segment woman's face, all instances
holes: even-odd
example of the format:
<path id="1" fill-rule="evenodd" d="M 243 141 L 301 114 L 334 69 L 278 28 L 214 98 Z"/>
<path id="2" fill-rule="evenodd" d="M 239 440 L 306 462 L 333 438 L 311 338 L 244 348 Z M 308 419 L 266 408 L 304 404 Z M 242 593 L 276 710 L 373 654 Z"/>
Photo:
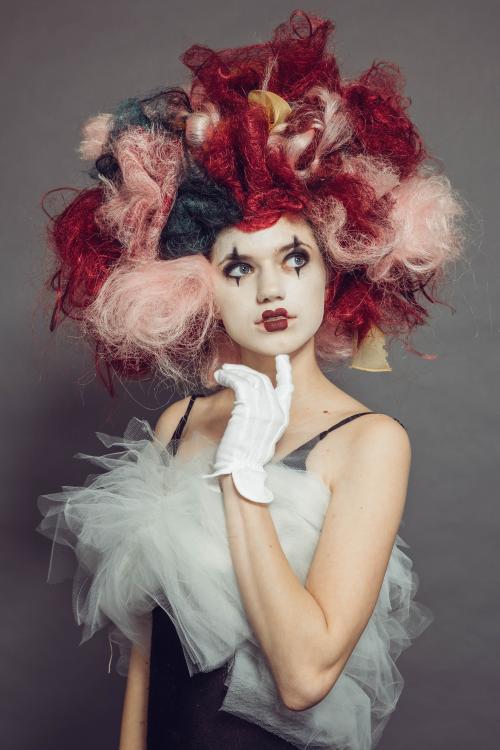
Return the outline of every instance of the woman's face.
<path id="1" fill-rule="evenodd" d="M 279 353 L 291 354 L 302 346 L 316 333 L 323 319 L 327 279 L 326 267 L 310 226 L 303 217 L 295 214 L 285 214 L 272 226 L 249 234 L 231 226 L 220 231 L 211 250 L 210 259 L 213 271 L 215 297 L 225 329 L 233 341 L 243 348 L 259 354 L 273 356 Z M 263 323 L 266 311 L 275 311 L 285 309 L 287 317 Z"/>

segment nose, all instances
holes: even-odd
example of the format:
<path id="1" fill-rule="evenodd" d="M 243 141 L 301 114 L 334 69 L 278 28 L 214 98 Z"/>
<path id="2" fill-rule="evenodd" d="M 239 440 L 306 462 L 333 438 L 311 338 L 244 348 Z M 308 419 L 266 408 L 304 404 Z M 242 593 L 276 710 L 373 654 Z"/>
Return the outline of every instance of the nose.
<path id="1" fill-rule="evenodd" d="M 257 292 L 257 301 L 260 303 L 268 303 L 274 300 L 284 300 L 284 283 L 279 273 L 274 270 L 267 269 L 262 271 L 258 279 Z"/>

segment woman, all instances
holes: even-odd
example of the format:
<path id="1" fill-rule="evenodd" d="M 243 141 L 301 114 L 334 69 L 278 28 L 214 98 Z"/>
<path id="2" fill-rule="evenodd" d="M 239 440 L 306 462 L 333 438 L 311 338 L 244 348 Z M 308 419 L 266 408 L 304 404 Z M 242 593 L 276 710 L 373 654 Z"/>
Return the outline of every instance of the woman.
<path id="1" fill-rule="evenodd" d="M 383 347 L 384 333 L 406 336 L 428 316 L 416 294 L 435 302 L 427 288 L 459 252 L 458 205 L 446 178 L 423 166 L 427 153 L 405 110 L 397 70 L 378 64 L 354 81 L 343 81 L 326 44 L 334 24 L 297 11 L 275 31 L 272 42 L 218 53 L 195 45 L 182 56 L 194 74 L 189 94 L 178 88 L 124 103 L 113 115 L 100 115 L 85 126 L 82 155 L 94 159 L 100 187 L 82 191 L 55 221 L 51 235 L 60 263 L 53 280 L 58 296 L 52 326 L 61 311 L 80 320 L 109 370 L 133 377 L 157 371 L 190 393 L 161 414 L 154 435 L 145 421 L 132 420 L 122 440 L 99 435 L 106 445 L 121 445 L 125 450 L 92 459 L 108 472 L 43 499 L 45 533 L 56 523 L 57 534 L 75 546 L 80 566 L 75 582 L 75 611 L 87 637 L 109 623 L 125 654 L 118 666 L 125 673 L 127 646 L 131 646 L 120 749 L 239 747 L 374 748 L 404 684 L 394 660 L 432 620 L 429 610 L 413 601 L 418 580 L 397 534 L 404 507 L 410 462 L 410 442 L 405 428 L 391 415 L 379 414 L 339 389 L 323 373 L 318 362 L 353 360 L 351 366 L 378 371 L 390 370 Z"/>

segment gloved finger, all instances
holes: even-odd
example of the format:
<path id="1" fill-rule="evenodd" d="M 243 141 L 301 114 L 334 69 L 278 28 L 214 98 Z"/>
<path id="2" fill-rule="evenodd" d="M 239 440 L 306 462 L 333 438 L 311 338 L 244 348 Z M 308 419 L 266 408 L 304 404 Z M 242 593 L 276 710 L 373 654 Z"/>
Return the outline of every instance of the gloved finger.
<path id="1" fill-rule="evenodd" d="M 234 391 L 237 402 L 249 404 L 251 398 L 250 394 L 256 394 L 260 392 L 245 380 L 241 373 L 234 369 L 229 370 L 225 369 L 216 370 L 217 376 L 213 375 L 219 384 L 230 388 Z M 254 385 L 258 383 L 258 381 L 253 381 Z"/>
<path id="2" fill-rule="evenodd" d="M 284 386 L 292 383 L 292 370 L 289 354 L 278 354 L 275 356 L 276 376 L 277 387 Z"/>
<path id="3" fill-rule="evenodd" d="M 214 378 L 218 384 L 232 389 L 235 393 L 237 399 L 243 399 L 245 390 L 240 380 L 237 379 L 234 373 L 231 373 L 221 369 L 219 369 L 214 372 Z"/>
<path id="4" fill-rule="evenodd" d="M 292 368 L 288 354 L 278 354 L 276 357 L 276 387 L 275 391 L 281 404 L 286 407 L 290 405 L 291 397 L 294 387 L 292 377 Z"/>
<path id="5" fill-rule="evenodd" d="M 263 428 L 262 421 L 258 418 L 265 415 L 265 419 L 272 420 L 273 415 L 277 415 L 282 408 L 276 397 L 272 383 L 267 375 L 245 366 L 232 364 L 222 370 L 227 376 L 234 379 L 234 384 L 238 381 L 242 391 L 236 390 L 236 401 L 244 405 L 247 411 L 248 419 L 246 426 L 247 436 L 251 444 L 256 444 L 263 439 L 261 432 Z"/>
<path id="6" fill-rule="evenodd" d="M 250 373 L 255 373 L 260 372 L 246 365 L 239 363 L 224 363 L 221 368 L 228 369 L 235 368 L 240 370 L 249 372 Z"/>
<path id="7" fill-rule="evenodd" d="M 229 363 L 222 366 L 225 371 L 236 373 L 254 389 L 264 390 L 269 393 L 273 388 L 271 380 L 267 375 L 247 366 L 237 364 Z"/>
<path id="8" fill-rule="evenodd" d="M 257 425 L 256 419 L 259 414 L 268 412 L 266 392 L 258 378 L 246 379 L 251 377 L 248 374 L 235 371 L 230 374 L 234 379 L 236 398 L 234 403 L 245 407 L 248 421 L 245 428 L 250 430 L 248 436 L 252 440 L 254 439 L 253 432 Z"/>
<path id="9" fill-rule="evenodd" d="M 245 373 L 252 377 L 257 377 L 261 379 L 265 382 L 272 385 L 272 384 L 269 378 L 266 374 L 245 365 L 232 363 L 228 363 L 221 366 L 223 367 L 221 368 L 230 370 L 237 371 L 243 374 Z"/>

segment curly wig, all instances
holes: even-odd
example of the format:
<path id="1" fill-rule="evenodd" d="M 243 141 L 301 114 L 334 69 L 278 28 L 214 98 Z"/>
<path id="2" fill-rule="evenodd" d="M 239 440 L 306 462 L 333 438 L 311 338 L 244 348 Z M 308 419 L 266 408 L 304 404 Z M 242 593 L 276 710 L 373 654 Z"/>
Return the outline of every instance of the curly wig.
<path id="1" fill-rule="evenodd" d="M 421 356 L 407 341 L 412 329 L 425 323 L 429 314 L 422 302 L 437 302 L 436 289 L 449 263 L 459 258 L 463 241 L 459 220 L 464 211 L 447 177 L 438 171 L 407 111 L 410 102 L 403 94 L 403 78 L 396 65 L 380 60 L 355 79 L 342 79 L 333 53 L 327 47 L 335 24 L 302 11 L 293 11 L 288 21 L 276 27 L 271 41 L 235 49 L 214 50 L 194 44 L 180 58 L 191 72 L 190 85 L 168 88 L 122 102 L 113 113 L 94 116 L 83 127 L 80 155 L 94 164 L 90 172 L 97 185 L 81 191 L 47 229 L 57 265 L 49 283 L 57 295 L 50 329 L 54 329 L 63 315 L 77 320 L 95 347 L 97 366 L 104 361 L 110 393 L 113 373 L 132 378 L 160 374 L 187 392 L 194 386 L 215 387 L 212 372 L 222 360 L 238 361 L 238 355 L 219 322 L 211 284 L 209 253 L 218 231 L 230 224 L 249 232 L 272 225 L 286 212 L 299 213 L 310 223 L 330 273 L 323 323 L 316 336 L 316 352 L 323 361 L 342 362 L 353 355 L 353 339 L 360 343 L 374 325 L 392 337 L 402 337 L 408 349 Z M 252 91 L 275 93 L 290 106 L 285 120 L 273 125 L 265 107 L 248 96 Z"/>

